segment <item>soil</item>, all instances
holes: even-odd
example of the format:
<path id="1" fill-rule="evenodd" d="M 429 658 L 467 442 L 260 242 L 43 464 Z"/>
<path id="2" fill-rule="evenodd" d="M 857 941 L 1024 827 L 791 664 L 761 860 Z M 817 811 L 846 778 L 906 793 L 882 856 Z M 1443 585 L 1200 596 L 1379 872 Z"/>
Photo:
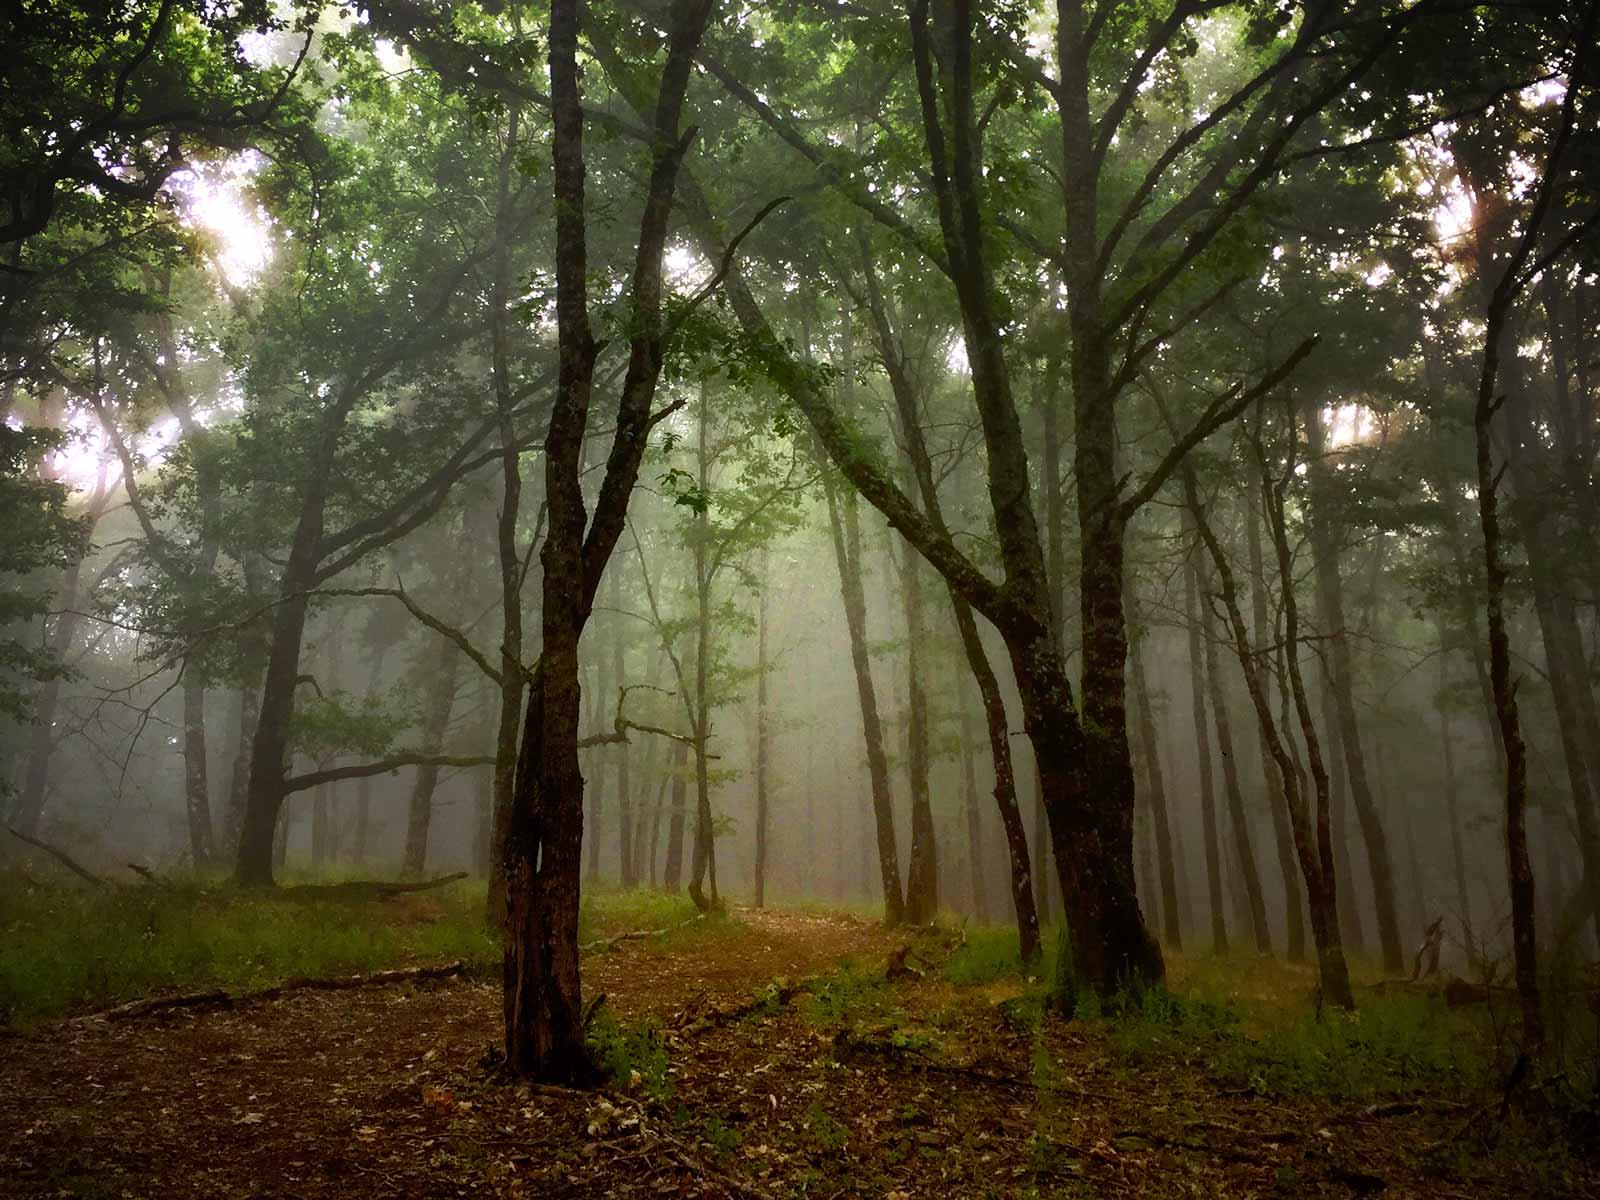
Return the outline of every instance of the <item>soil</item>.
<path id="1" fill-rule="evenodd" d="M 952 988 L 931 971 L 875 986 L 907 939 L 852 917 L 738 910 L 735 927 L 708 936 L 622 942 L 587 959 L 584 982 L 625 1028 L 658 1027 L 668 1069 L 640 1061 L 640 1079 L 600 1093 L 498 1082 L 493 1067 L 501 1010 L 495 981 L 466 978 L 337 992 L 300 991 L 266 1002 L 117 1021 L 66 1021 L 0 1040 L 0 1195 L 36 1197 L 680 1197 L 1181 1196 L 1600 1196 L 1600 1165 L 1565 1158 L 1536 1177 L 1492 1146 L 1499 1114 L 1466 1102 L 1423 1097 L 1366 1107 L 1261 1097 L 1224 1086 L 1184 1059 L 1126 1065 L 1090 1030 L 1054 1020 L 1040 1028 L 1015 1019 L 1015 986 Z M 832 974 L 847 958 L 874 988 L 861 1000 Z M 912 965 L 938 951 L 920 944 Z"/>

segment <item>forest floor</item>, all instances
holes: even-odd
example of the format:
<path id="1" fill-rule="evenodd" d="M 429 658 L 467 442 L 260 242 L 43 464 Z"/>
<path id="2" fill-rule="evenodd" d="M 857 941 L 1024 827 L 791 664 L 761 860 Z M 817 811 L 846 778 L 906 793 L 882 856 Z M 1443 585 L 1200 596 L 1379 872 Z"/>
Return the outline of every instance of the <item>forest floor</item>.
<path id="1" fill-rule="evenodd" d="M 499 989 L 482 965 L 458 978 L 344 991 L 292 991 L 267 1001 L 111 1020 L 83 1016 L 45 1021 L 0 1037 L 0 1195 L 49 1197 L 796 1196 L 842 1197 L 1087 1196 L 1600 1196 L 1600 1153 L 1589 1135 L 1539 1110 L 1537 1087 L 1509 1106 L 1465 1069 L 1464 1027 L 1437 1002 L 1411 997 L 1376 1016 L 1329 1018 L 1308 1035 L 1310 976 L 1285 966 L 1233 971 L 1226 986 L 1240 1007 L 1184 996 L 1216 991 L 1216 966 L 1174 967 L 1174 986 L 1117 1017 L 1042 1018 L 1042 986 L 1010 969 L 1001 934 L 953 929 L 897 935 L 856 917 L 827 913 L 738 909 L 725 917 L 596 948 L 585 957 L 585 993 L 606 993 L 593 1036 L 618 1083 L 588 1093 L 499 1082 L 493 1070 L 500 1017 Z M 1286 995 L 1306 1013 L 1274 1023 L 1269 1015 Z"/>

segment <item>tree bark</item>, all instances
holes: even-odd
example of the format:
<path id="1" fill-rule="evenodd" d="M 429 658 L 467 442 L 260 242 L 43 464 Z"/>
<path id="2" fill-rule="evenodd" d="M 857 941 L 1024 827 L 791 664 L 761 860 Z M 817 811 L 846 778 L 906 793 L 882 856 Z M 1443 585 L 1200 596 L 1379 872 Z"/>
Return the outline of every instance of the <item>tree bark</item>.
<path id="1" fill-rule="evenodd" d="M 984 856 L 981 817 L 975 773 L 973 745 L 974 737 L 973 724 L 967 705 L 962 704 L 960 723 L 960 750 L 962 770 L 962 799 L 966 822 L 969 877 L 974 918 L 980 923 L 988 923 L 988 914 L 984 876 Z"/>
<path id="2" fill-rule="evenodd" d="M 680 742 L 676 744 L 671 770 L 670 795 L 671 804 L 667 846 L 662 878 L 663 887 L 673 892 L 680 886 L 687 801 L 688 745 Z"/>
<path id="3" fill-rule="evenodd" d="M 930 924 L 937 915 L 939 899 L 937 858 L 929 779 L 928 722 L 923 659 L 927 633 L 924 616 L 920 557 L 909 543 L 902 540 L 901 578 L 907 634 L 906 662 L 908 707 L 906 725 L 907 777 L 911 816 L 911 839 L 905 894 L 905 920 L 914 925 Z"/>
<path id="4" fill-rule="evenodd" d="M 1144 630 L 1135 617 L 1136 635 L 1132 642 L 1130 655 L 1134 686 L 1135 708 L 1145 765 L 1150 815 L 1160 881 L 1160 894 L 1166 940 L 1173 948 L 1181 950 L 1183 942 L 1175 859 L 1163 770 L 1160 759 L 1159 740 L 1147 680 L 1143 654 Z"/>
<path id="5" fill-rule="evenodd" d="M 697 532 L 693 547 L 696 593 L 696 642 L 694 694 L 692 698 L 696 795 L 696 815 L 688 895 L 702 913 L 719 906 L 716 870 L 714 816 L 710 800 L 708 745 L 710 734 L 710 707 L 709 678 L 711 650 L 711 599 L 712 575 L 708 559 L 710 532 L 708 507 L 701 507 L 696 515 Z M 709 496 L 709 388 L 703 379 L 699 387 L 697 457 L 697 479 L 701 497 Z M 709 894 L 704 886 L 709 880 Z"/>
<path id="6" fill-rule="evenodd" d="M 460 655 L 455 645 L 443 638 L 438 638 L 428 668 L 428 693 L 421 731 L 420 753 L 431 755 L 440 754 L 455 702 Z M 433 798 L 438 779 L 439 766 L 433 762 L 418 766 L 409 803 L 407 831 L 402 863 L 402 873 L 412 878 L 424 875 L 433 813 Z"/>
<path id="7" fill-rule="evenodd" d="M 617 759 L 617 803 L 619 879 L 624 888 L 637 885 L 634 844 L 634 799 L 632 792 L 630 743 L 624 742 L 615 747 Z M 611 571 L 611 606 L 614 610 L 612 625 L 612 675 L 618 688 L 626 686 L 625 660 L 626 656 L 625 638 L 620 615 L 622 611 L 621 562 Z"/>
<path id="8" fill-rule="evenodd" d="M 1204 588 L 1199 555 L 1191 555 L 1185 571 L 1185 619 L 1187 628 L 1193 721 L 1195 734 L 1201 823 L 1206 867 L 1213 953 L 1224 954 L 1228 951 L 1228 936 L 1224 906 L 1211 744 L 1206 713 L 1206 666 L 1202 649 L 1203 634 L 1196 595 Z"/>
<path id="9" fill-rule="evenodd" d="M 768 842 L 769 805 L 768 782 L 770 748 L 768 720 L 768 630 L 770 575 L 769 550 L 764 547 L 761 558 L 758 603 L 757 682 L 755 769 L 756 815 L 754 876 L 755 908 L 765 907 Z"/>
<path id="10" fill-rule="evenodd" d="M 584 786 L 577 755 L 581 704 L 578 645 L 605 568 L 620 535 L 645 449 L 663 358 L 663 252 L 681 160 L 689 145 L 678 129 L 693 58 L 710 13 L 710 0 L 675 0 L 654 117 L 652 160 L 628 302 L 631 313 L 628 368 L 618 401 L 614 438 L 593 516 L 589 523 L 579 473 L 597 351 L 588 312 L 583 120 L 577 60 L 579 0 L 552 0 L 548 38 L 552 101 L 559 373 L 545 443 L 547 534 L 541 550 L 543 651 L 530 695 L 505 846 L 506 908 L 504 999 L 507 1065 L 514 1073 L 548 1079 L 586 1078 L 593 1072 L 583 1040 L 577 934 Z"/>

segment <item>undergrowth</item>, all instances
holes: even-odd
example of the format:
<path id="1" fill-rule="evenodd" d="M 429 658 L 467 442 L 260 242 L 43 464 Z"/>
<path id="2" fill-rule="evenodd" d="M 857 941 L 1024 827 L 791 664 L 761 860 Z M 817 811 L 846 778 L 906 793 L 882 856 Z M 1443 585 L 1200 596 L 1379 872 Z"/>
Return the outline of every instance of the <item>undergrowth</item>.
<path id="1" fill-rule="evenodd" d="M 1070 951 L 1060 930 L 1045 938 L 1043 961 L 1023 965 L 1015 931 L 1001 928 L 972 929 L 941 967 L 944 979 L 960 988 L 1012 980 L 1022 985 L 1022 995 L 1009 1002 L 1012 1012 L 1031 1022 L 1046 1009 L 1072 1018 L 1081 1028 L 1098 1032 L 1126 1066 L 1134 1068 L 1164 1060 L 1198 1061 L 1223 1082 L 1264 1095 L 1314 1095 L 1340 1101 L 1365 1101 L 1417 1091 L 1464 1092 L 1492 1086 L 1497 1078 L 1494 1029 L 1481 1013 L 1448 1009 L 1437 996 L 1363 995 L 1357 1013 L 1315 1008 L 1308 971 L 1268 960 L 1233 958 L 1175 960 L 1172 985 L 1102 995 L 1077 985 L 1070 968 Z"/>
<path id="2" fill-rule="evenodd" d="M 671 1093 L 668 1054 L 659 1030 L 652 1020 L 625 1026 L 607 1009 L 601 1008 L 589 1025 L 586 1036 L 587 1044 L 596 1064 L 612 1083 L 629 1091 L 638 1091 L 654 1099 L 663 1099 Z"/>
<path id="3" fill-rule="evenodd" d="M 347 974 L 463 959 L 474 971 L 492 970 L 500 958 L 499 938 L 485 923 L 485 884 L 481 881 L 461 881 L 429 891 L 383 899 L 336 897 L 305 898 L 184 877 L 165 878 L 159 885 L 98 888 L 36 880 L 0 872 L 0 1025 L 23 1025 L 65 1014 L 93 1010 L 151 994 L 217 988 L 248 991 L 295 977 Z M 692 904 L 682 895 L 647 891 L 603 891 L 586 894 L 580 915 L 580 941 L 636 929 L 670 929 L 660 942 L 667 946 L 728 924 L 714 917 L 684 925 L 695 914 Z M 334 875 L 316 882 L 338 882 Z"/>

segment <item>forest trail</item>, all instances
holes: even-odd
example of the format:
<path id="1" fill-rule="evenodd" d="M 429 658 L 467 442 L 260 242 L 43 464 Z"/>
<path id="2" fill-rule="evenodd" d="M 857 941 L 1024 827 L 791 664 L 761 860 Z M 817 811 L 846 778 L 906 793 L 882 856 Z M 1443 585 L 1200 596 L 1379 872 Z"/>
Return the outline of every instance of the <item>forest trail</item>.
<path id="1" fill-rule="evenodd" d="M 956 988 L 933 968 L 964 936 L 947 930 L 910 937 L 846 916 L 741 909 L 701 927 L 612 945 L 586 957 L 585 993 L 604 992 L 635 1080 L 627 1092 L 587 1093 L 495 1083 L 486 1067 L 500 1038 L 499 981 L 472 978 L 340 992 L 298 992 L 267 1002 L 118 1022 L 64 1020 L 0 1042 L 0 1195 L 33 1197 L 802 1196 L 918 1197 L 1064 1195 L 1527 1195 L 1505 1163 L 1469 1157 L 1471 1110 L 1436 1100 L 1372 1110 L 1308 1100 L 1273 1102 L 1214 1080 L 1190 1061 L 1150 1056 L 1133 1069 L 1082 1023 L 1029 1022 L 1018 1013 L 1016 980 Z M 1571 1179 L 1548 1194 L 1597 1194 Z M 888 962 L 903 962 L 911 971 L 888 981 Z"/>

